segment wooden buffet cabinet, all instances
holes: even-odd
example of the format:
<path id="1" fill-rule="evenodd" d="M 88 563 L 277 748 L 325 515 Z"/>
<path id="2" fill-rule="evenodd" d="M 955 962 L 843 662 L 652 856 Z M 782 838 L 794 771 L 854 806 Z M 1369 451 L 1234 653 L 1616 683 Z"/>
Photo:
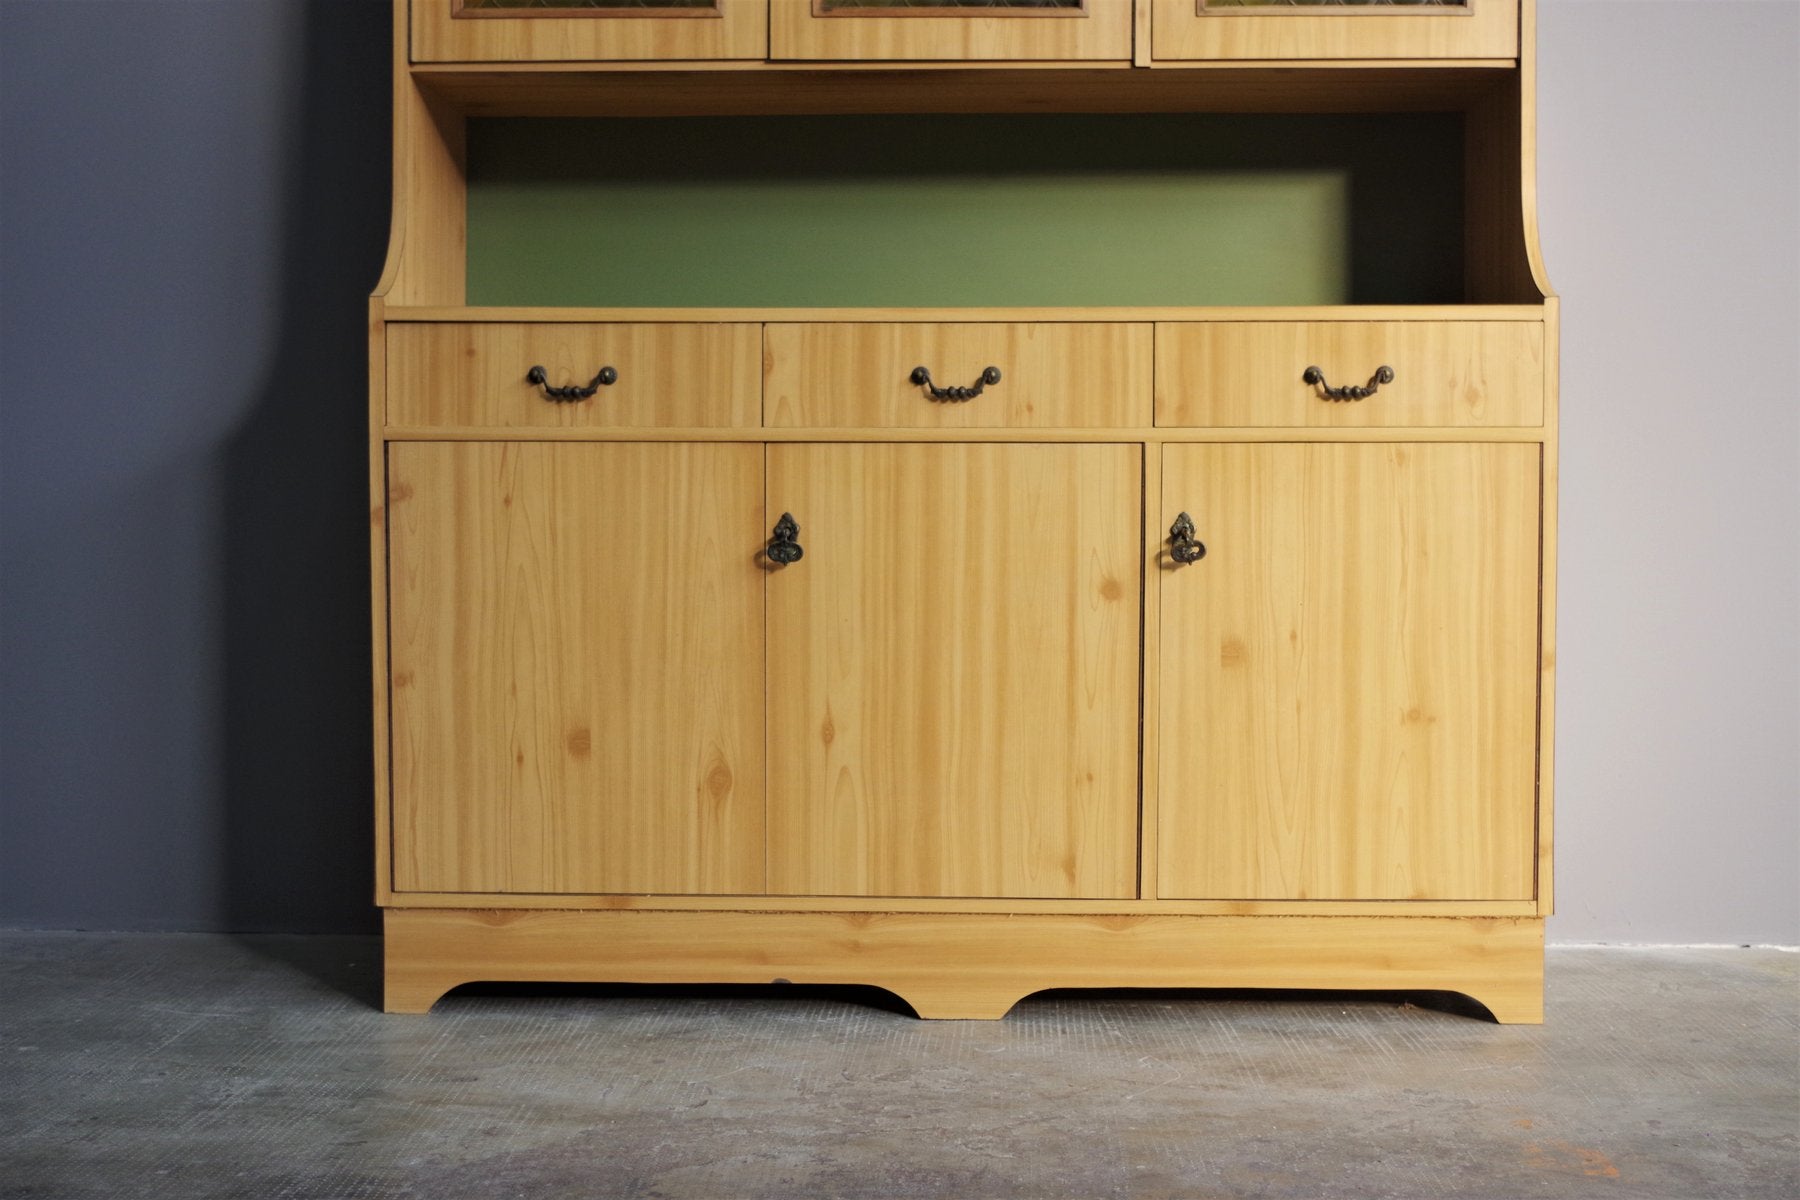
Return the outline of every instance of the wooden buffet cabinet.
<path id="1" fill-rule="evenodd" d="M 1507 1022 L 1542 1020 L 1542 921 L 1549 914 L 1557 311 L 1538 258 L 1533 199 L 1533 0 L 1276 8 L 1217 0 L 942 0 L 660 0 L 527 8 L 484 0 L 402 0 L 396 6 L 393 239 L 370 322 L 378 902 L 386 912 L 386 1007 L 422 1012 L 456 984 L 482 980 L 870 984 L 897 992 L 923 1017 L 1000 1017 L 1024 994 L 1051 987 L 1276 987 L 1465 992 Z M 990 147 L 929 179 L 906 145 L 955 156 L 961 136 Z"/>

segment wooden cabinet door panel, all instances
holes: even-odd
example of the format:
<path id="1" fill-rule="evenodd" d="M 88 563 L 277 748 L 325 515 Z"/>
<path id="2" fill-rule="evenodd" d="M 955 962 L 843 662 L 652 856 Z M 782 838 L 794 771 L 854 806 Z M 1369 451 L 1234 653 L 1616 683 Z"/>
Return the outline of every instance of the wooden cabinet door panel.
<path id="1" fill-rule="evenodd" d="M 1519 0 L 1438 0 L 1426 3 L 1393 4 L 1380 0 L 1345 3 L 1335 0 L 1144 0 L 1152 5 L 1152 51 L 1156 60 L 1238 60 L 1516 58 L 1519 52 Z"/>
<path id="2" fill-rule="evenodd" d="M 767 511 L 796 516 L 805 557 L 769 576 L 769 885 L 775 894 L 971 897 L 1127 897 L 1135 894 L 1140 610 L 1141 451 L 1134 445 L 771 445 Z"/>
<path id="3" fill-rule="evenodd" d="M 942 0 L 934 5 L 911 0 L 774 0 L 770 9 L 770 58 L 781 60 L 1126 60 L 1132 56 L 1133 0 Z"/>
<path id="4" fill-rule="evenodd" d="M 403 443 L 389 448 L 394 887 L 399 891 L 757 893 L 763 886 L 763 579 L 754 557 L 763 533 L 761 445 Z"/>
<path id="5" fill-rule="evenodd" d="M 769 0 L 619 0 L 611 5 L 602 0 L 411 0 L 411 55 L 413 62 L 604 61 L 756 59 L 766 57 Z"/>
<path id="6" fill-rule="evenodd" d="M 1532 897 L 1535 799 L 1540 449 L 1528 444 L 1168 445 L 1164 458 L 1163 525 L 1190 511 L 1206 557 L 1162 573 L 1159 894 L 1171 898 L 1302 900 L 1500 900 Z"/>

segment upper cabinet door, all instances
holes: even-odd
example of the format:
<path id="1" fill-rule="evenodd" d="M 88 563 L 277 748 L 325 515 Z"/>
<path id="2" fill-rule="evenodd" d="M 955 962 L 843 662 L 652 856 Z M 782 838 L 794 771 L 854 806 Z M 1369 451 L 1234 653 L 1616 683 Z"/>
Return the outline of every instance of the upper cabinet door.
<path id="1" fill-rule="evenodd" d="M 771 0 L 771 58 L 791 60 L 1129 60 L 1132 54 L 1132 0 Z"/>
<path id="2" fill-rule="evenodd" d="M 1123 445 L 909 445 L 791 444 L 768 447 L 768 512 L 794 516 L 804 557 L 772 570 L 768 579 L 769 893 L 783 895 L 958 897 L 1122 898 L 1136 895 L 1140 618 L 1141 449 Z"/>
<path id="3" fill-rule="evenodd" d="M 1443 59 L 1514 58 L 1518 55 L 1518 0 L 1139 0 L 1153 5 L 1152 56 L 1159 60 Z"/>
<path id="4" fill-rule="evenodd" d="M 1159 896 L 1220 900 L 1521 900 L 1533 896 L 1537 697 L 1540 448 L 1534 444 L 1390 444 L 1170 445 L 1164 453 L 1162 529 L 1188 512 L 1197 545 L 1166 544 L 1161 599 Z"/>
<path id="5" fill-rule="evenodd" d="M 412 60 L 416 62 L 596 61 L 761 59 L 766 58 L 769 0 L 411 0 Z"/>

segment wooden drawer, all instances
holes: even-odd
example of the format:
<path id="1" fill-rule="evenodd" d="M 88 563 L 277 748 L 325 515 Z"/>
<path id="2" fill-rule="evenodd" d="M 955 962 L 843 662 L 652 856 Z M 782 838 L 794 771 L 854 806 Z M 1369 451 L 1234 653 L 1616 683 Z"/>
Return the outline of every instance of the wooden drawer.
<path id="1" fill-rule="evenodd" d="M 770 8 L 770 58 L 801 60 L 1127 60 L 1132 56 L 1133 16 L 1131 0 L 986 0 L 973 4 L 960 0 L 928 7 L 913 0 L 777 0 Z"/>
<path id="2" fill-rule="evenodd" d="M 387 359 L 388 423 L 397 426 L 606 427 L 756 427 L 761 414 L 758 372 L 759 324 L 595 324 L 435 323 L 389 325 Z M 553 399 L 527 375 L 541 365 L 549 387 L 590 386 L 604 367 L 612 367 L 617 379 L 584 399 Z"/>
<path id="3" fill-rule="evenodd" d="M 646 5 L 639 0 L 621 0 L 612 6 L 581 0 L 411 0 L 411 49 L 414 62 L 705 60 L 765 58 L 767 46 L 768 0 L 702 0 Z"/>
<path id="4" fill-rule="evenodd" d="M 1152 5 L 1152 53 L 1156 60 L 1229 60 L 1515 58 L 1518 54 L 1518 0 L 1464 0 L 1460 3 L 1295 4 L 1288 0 L 1139 0 Z"/>
<path id="5" fill-rule="evenodd" d="M 1443 427 L 1540 426 L 1543 420 L 1544 357 L 1541 321 L 1448 321 L 1380 322 L 1183 322 L 1158 325 L 1156 341 L 1156 421 L 1161 426 L 1259 427 Z M 1369 387 L 1384 365 L 1393 376 L 1363 399 L 1332 399 L 1326 388 Z M 1306 382 L 1310 367 L 1318 367 L 1323 382 Z"/>
<path id="6" fill-rule="evenodd" d="M 775 427 L 881 427 L 934 429 L 1127 427 L 1148 425 L 1150 419 L 1152 326 L 1148 324 L 1063 323 L 847 324 L 771 324 L 765 328 L 766 424 Z M 922 366 L 936 388 L 981 389 L 979 395 L 934 397 L 931 387 L 913 380 Z M 999 370 L 999 382 L 981 383 L 989 367 Z"/>

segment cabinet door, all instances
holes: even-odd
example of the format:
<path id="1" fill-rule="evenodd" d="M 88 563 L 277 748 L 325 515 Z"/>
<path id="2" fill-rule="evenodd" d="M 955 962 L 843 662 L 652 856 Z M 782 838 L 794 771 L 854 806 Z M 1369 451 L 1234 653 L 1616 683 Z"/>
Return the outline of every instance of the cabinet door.
<path id="1" fill-rule="evenodd" d="M 754 556 L 763 536 L 760 445 L 400 443 L 389 448 L 394 887 L 401 891 L 561 893 L 756 893 L 763 886 L 763 579 Z"/>
<path id="2" fill-rule="evenodd" d="M 1518 0 L 1151 0 L 1153 56 L 1158 60 L 1513 58 L 1518 56 Z"/>
<path id="3" fill-rule="evenodd" d="M 1540 450 L 1535 444 L 1185 445 L 1165 448 L 1162 525 L 1189 511 L 1206 554 L 1184 567 L 1164 560 L 1161 602 L 1159 895 L 1174 898 L 1301 900 L 1527 900 L 1533 893 L 1536 736 Z"/>
<path id="4" fill-rule="evenodd" d="M 766 56 L 768 0 L 411 0 L 412 59 L 416 62 L 700 60 L 762 58 Z"/>
<path id="5" fill-rule="evenodd" d="M 1141 452 L 1135 445 L 773 445 L 769 451 L 769 513 L 793 513 L 805 558 L 772 572 L 769 581 L 769 881 L 772 894 L 951 897 L 1127 897 L 1135 894 L 1139 712 Z"/>
<path id="6" fill-rule="evenodd" d="M 1132 0 L 776 0 L 771 9 L 771 58 L 803 60 L 1126 60 L 1132 56 Z"/>

